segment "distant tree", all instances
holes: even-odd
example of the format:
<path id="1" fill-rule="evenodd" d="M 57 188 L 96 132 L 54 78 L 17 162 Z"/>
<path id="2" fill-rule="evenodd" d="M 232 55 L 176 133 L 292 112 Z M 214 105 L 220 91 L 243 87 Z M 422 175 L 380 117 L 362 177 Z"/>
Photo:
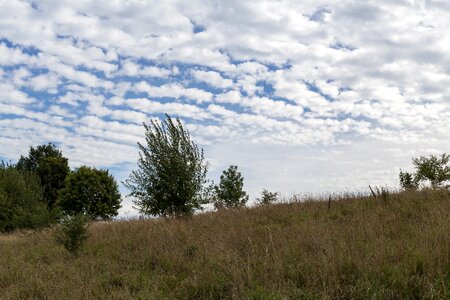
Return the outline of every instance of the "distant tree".
<path id="1" fill-rule="evenodd" d="M 268 205 L 273 203 L 277 201 L 279 193 L 277 192 L 271 192 L 266 189 L 263 189 L 261 193 L 261 197 L 257 198 L 257 203 L 260 205 Z"/>
<path id="2" fill-rule="evenodd" d="M 68 175 L 65 181 L 65 187 L 59 192 L 58 205 L 62 208 L 63 212 L 69 215 L 84 214 L 93 218 L 107 219 L 117 215 L 118 210 L 121 206 L 121 197 L 119 192 L 117 183 L 113 177 L 109 174 L 107 170 L 100 170 L 86 166 L 82 166 Z"/>
<path id="3" fill-rule="evenodd" d="M 204 160 L 204 154 L 192 140 L 188 131 L 184 129 L 179 119 L 173 120 L 166 114 L 166 119 L 160 123 L 152 120 L 148 125 L 144 123 L 146 144 L 138 144 L 140 150 L 138 164 L 138 170 L 133 171 L 124 184 L 130 191 L 130 196 L 135 198 L 134 203 L 139 209 L 141 213 L 166 217 L 171 216 L 191 216 L 196 209 L 201 209 L 201 205 L 205 203 L 204 188 L 206 181 L 207 165 Z"/>
<path id="4" fill-rule="evenodd" d="M 43 188 L 43 197 L 49 208 L 54 208 L 58 195 L 58 191 L 64 187 L 65 178 L 70 171 L 67 158 L 63 157 L 62 152 L 53 144 L 50 143 L 46 145 L 40 145 L 35 148 L 31 146 L 27 157 L 21 156 L 16 166 L 18 169 L 35 172 L 39 176 L 41 184 Z"/>
<path id="5" fill-rule="evenodd" d="M 43 192 L 39 182 L 39 178 L 33 172 L 18 170 L 14 165 L 7 165 L 2 162 L 0 165 L 0 232 L 9 231 L 21 228 L 38 228 L 47 226 L 57 220 L 58 214 L 57 210 L 48 210 L 46 204 L 43 200 Z"/>
<path id="6" fill-rule="evenodd" d="M 399 177 L 400 181 L 400 185 L 402 189 L 407 190 L 414 190 L 418 189 L 419 185 L 419 182 L 415 174 L 413 174 L 406 172 L 400 171 Z"/>
<path id="7" fill-rule="evenodd" d="M 415 172 L 413 174 L 401 171 L 399 176 L 400 180 L 400 184 L 403 189 L 417 189 L 421 183 L 429 183 L 431 187 L 435 189 L 445 187 L 446 183 L 450 180 L 450 167 L 448 164 L 450 160 L 450 156 L 445 153 L 440 156 L 431 155 L 428 157 L 421 156 L 420 158 L 413 158 L 413 164 L 415 168 Z"/>
<path id="8" fill-rule="evenodd" d="M 444 153 L 440 156 L 431 155 L 427 158 L 422 156 L 419 158 L 414 158 L 413 163 L 415 166 L 417 179 L 420 181 L 428 181 L 431 185 L 432 188 L 438 188 L 443 187 L 446 182 L 450 180 L 450 166 L 447 165 L 450 159 L 450 155 Z"/>
<path id="9" fill-rule="evenodd" d="M 247 194 L 243 189 L 243 182 L 244 178 L 242 177 L 241 173 L 237 171 L 237 166 L 231 165 L 227 170 L 223 171 L 222 175 L 220 176 L 220 180 L 219 184 L 215 186 L 215 201 L 214 205 L 217 209 L 227 207 L 225 208 L 240 207 L 245 206 L 245 205 L 249 198 Z"/>

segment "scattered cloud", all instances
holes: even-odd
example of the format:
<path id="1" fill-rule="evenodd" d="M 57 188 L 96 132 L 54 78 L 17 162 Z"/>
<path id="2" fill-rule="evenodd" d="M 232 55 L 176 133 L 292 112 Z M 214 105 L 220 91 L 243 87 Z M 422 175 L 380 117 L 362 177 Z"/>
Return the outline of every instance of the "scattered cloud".
<path id="1" fill-rule="evenodd" d="M 241 164 L 250 190 L 254 192 L 272 185 L 281 192 L 331 189 L 364 185 L 371 179 L 380 184 L 395 184 L 398 169 L 409 165 L 411 156 L 448 151 L 450 126 L 450 34 L 450 5 L 445 1 L 399 1 L 383 0 L 372 3 L 349 1 L 247 1 L 166 1 L 162 3 L 110 1 L 12 1 L 0 1 L 0 159 L 14 160 L 26 152 L 29 146 L 52 141 L 59 145 L 75 166 L 86 164 L 110 168 L 122 176 L 134 166 L 137 156 L 136 142 L 143 138 L 141 123 L 153 118 L 162 119 L 164 112 L 181 118 L 198 142 L 207 149 L 206 156 L 214 163 L 212 176 L 230 164 Z"/>

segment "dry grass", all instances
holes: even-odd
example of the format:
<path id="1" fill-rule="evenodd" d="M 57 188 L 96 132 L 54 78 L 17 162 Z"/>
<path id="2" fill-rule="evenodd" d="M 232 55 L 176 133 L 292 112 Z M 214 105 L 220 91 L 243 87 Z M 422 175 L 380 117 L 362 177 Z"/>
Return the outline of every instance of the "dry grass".
<path id="1" fill-rule="evenodd" d="M 370 198 L 356 197 L 334 201 L 329 210 L 327 201 L 283 204 L 239 210 L 232 210 L 203 214 L 190 219 L 120 221 L 94 224 L 90 228 L 90 236 L 79 257 L 72 257 L 54 242 L 52 230 L 30 233 L 18 233 L 0 237 L 0 298 L 13 299 L 218 299 L 414 299 L 422 298 L 450 299 L 450 191 L 423 191 L 423 192 L 394 194 L 383 200 Z"/>

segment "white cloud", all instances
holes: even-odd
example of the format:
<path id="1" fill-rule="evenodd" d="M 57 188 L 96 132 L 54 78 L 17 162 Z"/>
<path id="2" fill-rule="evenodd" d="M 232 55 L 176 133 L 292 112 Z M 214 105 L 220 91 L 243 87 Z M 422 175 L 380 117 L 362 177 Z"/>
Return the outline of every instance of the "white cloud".
<path id="1" fill-rule="evenodd" d="M 143 122 L 147 122 L 149 118 L 148 118 L 147 114 L 140 112 L 128 110 L 113 110 L 110 115 L 112 119 L 116 120 L 129 122 L 132 123 L 142 124 Z"/>
<path id="2" fill-rule="evenodd" d="M 283 101 L 275 101 L 266 97 L 251 97 L 253 98 L 248 98 L 241 104 L 250 108 L 253 112 L 257 114 L 261 114 L 278 118 L 286 118 L 296 120 L 301 120 L 304 118 L 302 117 L 304 110 L 302 107 L 295 105 L 290 105 Z"/>
<path id="3" fill-rule="evenodd" d="M 10 66 L 22 64 L 29 64 L 34 62 L 35 58 L 32 57 L 23 53 L 20 49 L 12 49 L 8 47 L 3 43 L 0 43 L 0 65 L 3 66 Z"/>
<path id="4" fill-rule="evenodd" d="M 171 84 L 159 86 L 152 86 L 147 83 L 143 81 L 135 85 L 137 90 L 142 92 L 146 92 L 149 97 L 154 98 L 160 98 L 164 97 L 175 98 L 181 98 L 183 97 L 198 102 L 211 101 L 213 94 L 197 88 L 186 88 L 179 84 Z"/>
<path id="5" fill-rule="evenodd" d="M 25 104 L 32 103 L 34 100 L 30 98 L 27 94 L 17 89 L 13 86 L 9 84 L 1 83 L 0 84 L 0 103 L 14 103 Z"/>
<path id="6" fill-rule="evenodd" d="M 116 75 L 137 76 L 152 77 L 156 77 L 165 78 L 173 74 L 175 70 L 171 70 L 166 68 L 161 68 L 153 66 L 141 66 L 131 61 L 126 61 L 122 62 L 120 71 L 115 74 Z"/>
<path id="7" fill-rule="evenodd" d="M 222 103 L 231 103 L 238 104 L 242 102 L 243 98 L 243 97 L 240 92 L 235 90 L 232 90 L 225 93 L 215 95 L 215 101 Z"/>
<path id="8" fill-rule="evenodd" d="M 110 122 L 105 121 L 95 116 L 86 116 L 79 120 L 80 125 L 77 129 L 78 134 L 94 136 L 109 141 L 114 141 L 119 143 L 134 144 L 139 140 L 142 133 L 142 127 L 132 124 L 124 124 L 116 121 Z"/>
<path id="9" fill-rule="evenodd" d="M 61 117 L 73 119 L 76 116 L 63 107 L 57 105 L 53 105 L 48 108 L 47 112 L 56 115 L 61 116 Z"/>
<path id="10" fill-rule="evenodd" d="M 57 75 L 53 74 L 43 74 L 31 78 L 29 82 L 29 85 L 33 90 L 38 91 L 46 91 L 52 94 L 56 94 L 58 92 L 57 88 L 60 83 L 59 77 Z"/>
<path id="11" fill-rule="evenodd" d="M 90 73 L 85 71 L 81 71 L 77 70 L 72 67 L 62 63 L 57 62 L 53 59 L 49 59 L 49 62 L 47 66 L 50 70 L 69 80 L 73 81 L 76 83 L 80 83 L 89 87 L 95 88 L 98 87 L 106 88 L 110 88 L 114 85 L 112 83 L 106 80 L 99 79 L 98 77 Z"/>
<path id="12" fill-rule="evenodd" d="M 209 114 L 200 108 L 194 105 L 178 103 L 162 103 L 143 98 L 134 98 L 126 100 L 125 104 L 132 108 L 139 110 L 146 113 L 161 114 L 166 113 L 172 116 L 177 115 L 189 118 L 201 120 L 209 117 Z"/>
<path id="13" fill-rule="evenodd" d="M 206 71 L 196 70 L 192 72 L 193 75 L 196 80 L 210 84 L 211 86 L 223 89 L 229 88 L 233 86 L 233 81 L 229 79 L 223 78 L 220 74 L 220 73 L 212 71 Z"/>

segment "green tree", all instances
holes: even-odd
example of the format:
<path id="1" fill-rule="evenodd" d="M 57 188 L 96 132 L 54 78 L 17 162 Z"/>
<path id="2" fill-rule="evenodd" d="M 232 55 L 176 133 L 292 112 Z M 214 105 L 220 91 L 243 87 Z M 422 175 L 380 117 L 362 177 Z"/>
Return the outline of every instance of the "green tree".
<path id="1" fill-rule="evenodd" d="M 438 188 L 443 187 L 446 182 L 450 180 L 450 166 L 447 165 L 450 159 L 450 156 L 445 153 L 440 156 L 431 155 L 427 158 L 422 156 L 419 158 L 414 158 L 413 163 L 416 169 L 416 176 L 418 181 L 424 182 L 429 182 L 432 188 Z"/>
<path id="2" fill-rule="evenodd" d="M 446 183 L 450 180 L 450 167 L 448 164 L 450 160 L 450 156 L 445 153 L 440 156 L 431 155 L 427 157 L 422 156 L 418 158 L 413 158 L 413 164 L 415 168 L 415 173 L 410 173 L 401 171 L 399 176 L 400 180 L 400 184 L 403 189 L 417 189 L 421 183 L 429 183 L 430 186 L 435 189 L 438 188 L 446 187 Z"/>
<path id="3" fill-rule="evenodd" d="M 130 191 L 128 196 L 135 197 L 134 203 L 139 209 L 141 213 L 162 216 L 191 216 L 196 209 L 201 209 L 201 205 L 205 203 L 204 188 L 206 181 L 207 165 L 204 161 L 204 154 L 192 140 L 188 131 L 184 129 L 178 117 L 175 122 L 166 114 L 166 119 L 160 123 L 152 120 L 148 125 L 144 123 L 146 145 L 138 144 L 140 150 L 138 164 L 138 170 L 133 171 L 124 184 Z"/>
<path id="4" fill-rule="evenodd" d="M 35 172 L 39 176 L 43 191 L 43 197 L 49 208 L 54 208 L 58 195 L 58 191 L 64 187 L 65 178 L 70 171 L 67 158 L 63 157 L 62 153 L 54 144 L 50 143 L 46 145 L 40 145 L 35 148 L 31 146 L 27 157 L 21 156 L 17 164 L 17 169 Z"/>
<path id="5" fill-rule="evenodd" d="M 263 189 L 261 193 L 261 197 L 259 198 L 257 198 L 257 203 L 260 205 L 269 205 L 277 201 L 279 193 L 277 192 L 271 192 L 266 189 Z"/>
<path id="6" fill-rule="evenodd" d="M 58 214 L 57 210 L 48 210 L 46 204 L 43 200 L 43 192 L 37 176 L 31 172 L 19 170 L 14 166 L 0 163 L 0 231 L 2 232 L 22 228 L 38 228 L 47 226 L 57 220 Z"/>
<path id="7" fill-rule="evenodd" d="M 244 178 L 242 177 L 241 173 L 237 171 L 237 166 L 231 165 L 227 170 L 223 171 L 223 173 L 220 177 L 220 181 L 218 185 L 215 186 L 215 199 L 214 204 L 217 209 L 225 207 L 227 208 L 236 207 L 241 207 L 245 205 L 249 198 L 247 194 L 243 189 L 243 182 Z"/>
<path id="8" fill-rule="evenodd" d="M 87 215 L 93 218 L 98 218 L 107 219 L 111 217 L 116 216 L 121 205 L 121 197 L 119 192 L 117 183 L 107 170 L 100 170 L 86 166 L 82 166 L 68 175 L 65 181 L 65 187 L 59 192 L 58 204 L 66 214 L 70 215 L 83 214 Z"/>
<path id="9" fill-rule="evenodd" d="M 416 175 L 414 174 L 410 174 L 412 173 L 400 171 L 399 177 L 400 181 L 400 185 L 402 189 L 407 190 L 417 190 L 419 186 L 419 181 Z"/>

